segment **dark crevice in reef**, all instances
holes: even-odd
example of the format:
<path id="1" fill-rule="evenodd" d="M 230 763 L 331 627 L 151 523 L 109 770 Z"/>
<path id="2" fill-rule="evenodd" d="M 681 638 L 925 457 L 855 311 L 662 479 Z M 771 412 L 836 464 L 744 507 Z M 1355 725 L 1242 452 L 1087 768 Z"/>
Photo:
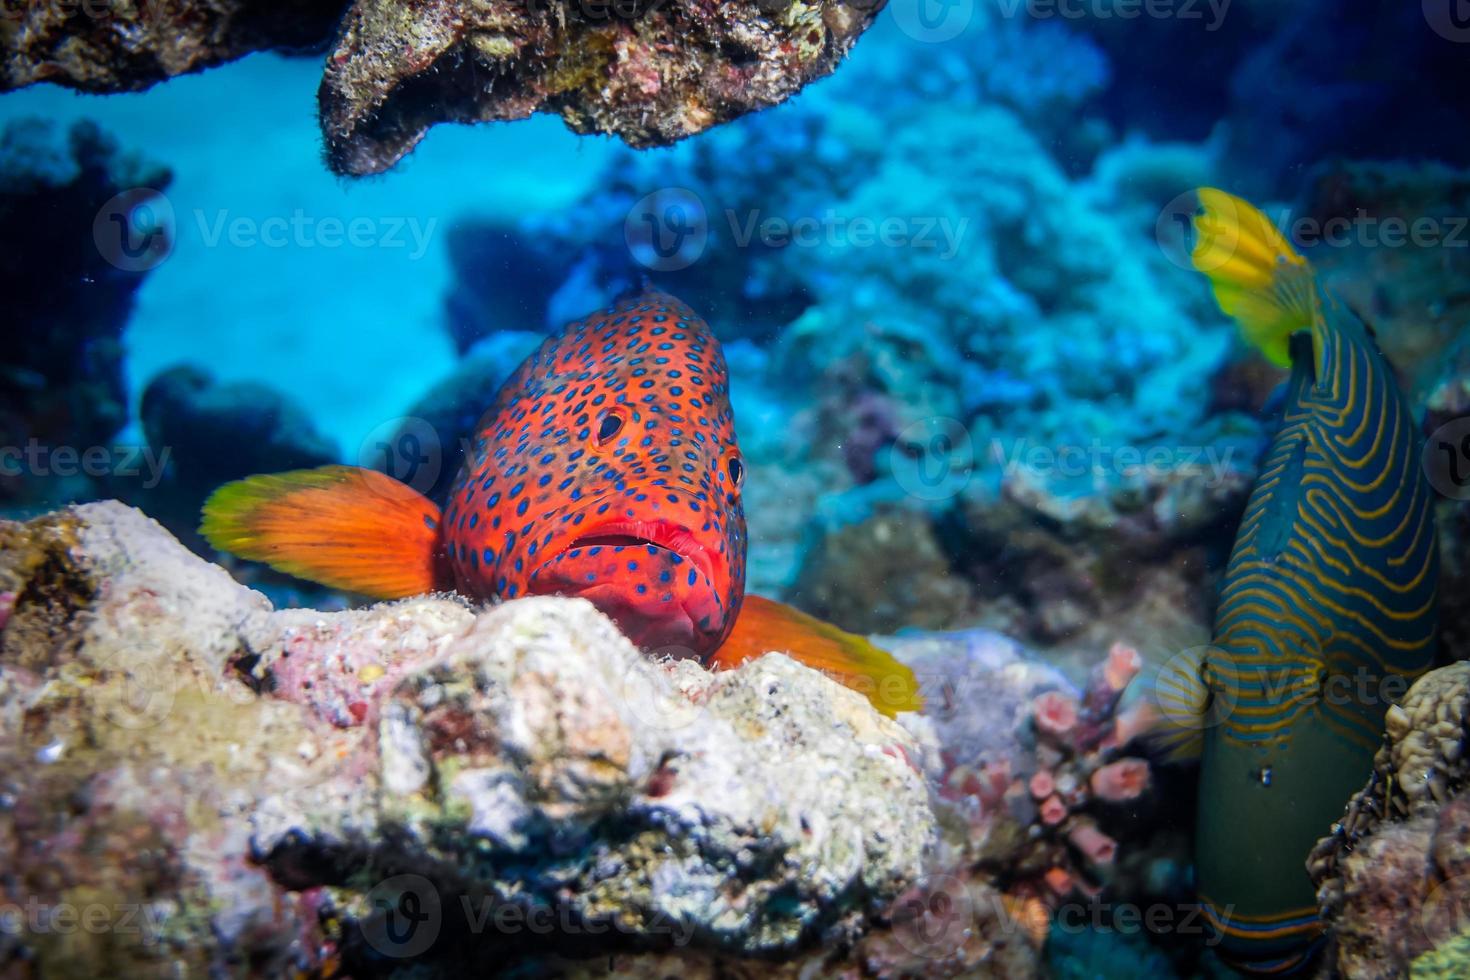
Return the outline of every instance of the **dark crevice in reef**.
<path id="1" fill-rule="evenodd" d="M 404 79 L 384 97 L 380 105 L 354 127 L 326 142 L 327 164 L 338 172 L 354 172 L 356 168 L 370 167 L 379 156 L 401 157 L 413 148 L 431 125 L 446 118 L 446 107 L 454 107 L 447 121 L 467 123 L 477 121 L 478 117 L 470 110 L 476 103 L 464 103 L 464 92 L 487 91 L 504 81 L 478 60 L 465 43 L 450 50 L 430 68 Z M 320 94 L 324 119 L 328 117 L 327 87 Z M 505 102 L 505 92 L 500 92 L 498 98 Z"/>

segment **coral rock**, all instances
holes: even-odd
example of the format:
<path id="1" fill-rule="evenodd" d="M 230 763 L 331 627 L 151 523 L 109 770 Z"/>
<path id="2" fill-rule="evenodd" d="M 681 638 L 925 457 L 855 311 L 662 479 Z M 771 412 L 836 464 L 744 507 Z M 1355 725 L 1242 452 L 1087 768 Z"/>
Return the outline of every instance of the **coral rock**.
<path id="1" fill-rule="evenodd" d="M 539 111 L 558 113 L 577 132 L 616 134 L 635 147 L 669 144 L 746 113 L 781 102 L 809 82 L 830 73 L 883 5 L 820 0 L 750 1 L 714 5 L 678 0 L 662 5 L 620 0 L 592 3 L 428 2 L 406 5 L 394 0 L 358 0 L 349 9 L 328 62 L 319 98 L 329 163 L 340 174 L 361 175 L 385 171 L 410 151 L 434 123 L 521 119 Z"/>
<path id="2" fill-rule="evenodd" d="M 1148 788 L 1150 776 L 1147 763 L 1137 759 L 1127 759 L 1102 766 L 1091 775 L 1090 784 L 1093 794 L 1100 799 L 1110 802 L 1123 802 L 1137 798 Z"/>
<path id="3" fill-rule="evenodd" d="M 143 908 L 147 928 L 94 932 L 0 919 L 0 965 L 19 960 L 46 974 L 228 973 L 245 961 L 266 976 L 337 969 L 368 976 L 423 960 L 452 973 L 522 954 L 698 945 L 738 954 L 792 954 L 821 936 L 852 936 L 918 878 L 936 828 L 923 779 L 907 760 L 932 752 L 856 694 L 779 654 L 725 673 L 649 661 L 586 602 L 538 597 L 478 611 L 458 598 L 427 597 L 344 612 L 282 611 L 191 554 L 138 511 L 103 502 L 0 528 L 0 594 L 14 595 L 0 643 L 0 910 Z M 412 912 L 425 927 L 406 940 L 391 915 Z"/>
<path id="4" fill-rule="evenodd" d="M 860 523 L 844 525 L 834 521 L 820 523 L 802 563 L 792 592 L 810 612 L 858 632 L 889 632 L 905 626 L 940 628 L 952 625 L 970 605 L 968 587 L 953 575 L 934 527 L 921 516 L 896 511 L 880 513 Z"/>
<path id="5" fill-rule="evenodd" d="M 0 233 L 7 241 L 28 243 L 0 254 L 0 289 L 6 297 L 7 334 L 25 340 L 0 349 L 0 446 L 26 446 L 31 442 L 76 454 L 109 441 L 127 421 L 127 393 L 124 378 L 122 332 L 133 305 L 134 294 L 153 265 L 113 251 L 121 242 L 108 219 L 130 217 L 125 195 L 130 191 L 140 199 L 169 186 L 170 172 L 122 151 L 110 137 L 90 123 L 78 123 L 66 131 L 43 119 L 20 119 L 7 124 L 0 136 Z M 94 494 L 94 488 L 62 485 L 68 469 L 85 485 L 94 473 L 74 459 L 69 467 L 48 453 L 23 467 L 25 474 L 0 476 L 0 499 L 59 500 Z M 168 241 L 161 231 L 153 241 Z M 7 22 L 0 12 L 0 32 Z"/>
<path id="6" fill-rule="evenodd" d="M 1113 887 L 1115 896 L 1136 895 L 1135 869 L 1174 843 L 1159 832 L 1163 815 L 1146 760 L 1124 756 L 1127 747 L 1112 740 L 1118 698 L 1104 698 L 1095 688 L 1105 682 L 1100 671 L 1086 690 L 1078 693 L 1058 672 L 1000 634 L 975 629 L 960 633 L 897 637 L 889 641 L 896 655 L 910 665 L 922 681 L 928 702 L 923 721 L 932 727 L 941 751 L 934 777 L 939 786 L 937 807 L 943 829 L 940 871 L 951 879 L 966 878 L 996 887 L 1008 901 L 1022 903 L 1040 897 L 1052 905 L 1070 889 L 1058 889 L 1064 879 L 1090 896 L 1101 886 Z M 1113 783 L 1125 772 L 1137 791 L 1124 807 L 1115 805 L 1092 788 Z M 1096 713 L 1079 716 L 1078 704 L 1096 705 Z"/>
<path id="7" fill-rule="evenodd" d="M 45 81 L 91 92 L 115 92 L 143 88 L 164 79 L 230 61 L 261 49 L 311 47 L 325 42 L 345 0 L 321 0 L 284 4 L 263 0 L 213 0 L 205 5 L 182 0 L 147 0 L 143 2 L 80 2 L 76 0 L 29 0 L 0 9 L 0 34 L 6 54 L 0 68 L 0 91 Z"/>
<path id="8" fill-rule="evenodd" d="M 1470 662 L 1462 662 L 1425 674 L 1409 690 L 1402 704 L 1388 709 L 1386 745 L 1376 753 L 1373 771 L 1365 788 L 1353 797 L 1340 824 L 1315 847 L 1308 863 L 1333 940 L 1329 965 L 1346 976 L 1386 978 L 1407 975 L 1411 961 L 1450 940 L 1463 926 L 1470 908 L 1470 864 L 1464 843 L 1470 839 L 1470 798 L 1463 794 L 1470 768 L 1464 749 L 1470 712 Z"/>

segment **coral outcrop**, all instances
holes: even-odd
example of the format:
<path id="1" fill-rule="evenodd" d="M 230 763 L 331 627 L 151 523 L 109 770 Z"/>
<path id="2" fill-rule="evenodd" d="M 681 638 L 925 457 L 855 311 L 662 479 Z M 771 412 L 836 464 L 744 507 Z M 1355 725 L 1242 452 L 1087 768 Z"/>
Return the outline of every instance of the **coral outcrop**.
<path id="1" fill-rule="evenodd" d="M 878 514 L 860 523 L 817 524 L 814 542 L 805 555 L 793 590 L 812 613 L 860 632 L 888 632 L 903 624 L 929 629 L 947 628 L 962 620 L 970 605 L 970 591 L 964 580 L 954 574 L 930 523 L 923 516 L 896 511 Z"/>
<path id="2" fill-rule="evenodd" d="M 0 91 L 40 82 L 51 82 L 90 92 L 113 92 L 141 89 L 167 78 L 228 62 L 257 50 L 315 48 L 325 43 L 346 0 L 310 0 L 285 4 L 262 0 L 214 0 L 206 5 L 180 0 L 124 0 L 120 2 L 77 3 L 72 0 L 26 0 L 0 9 L 0 47 L 5 52 L 0 65 Z"/>
<path id="3" fill-rule="evenodd" d="M 108 468 L 95 460 L 113 451 L 108 443 L 128 420 L 121 337 L 139 285 L 170 247 L 171 226 L 159 212 L 158 195 L 172 180 L 168 169 L 123 152 L 112 138 L 93 125 L 80 122 L 66 131 L 43 119 L 19 119 L 8 124 L 0 136 L 0 236 L 13 245 L 0 252 L 0 291 L 3 295 L 9 341 L 0 350 L 0 446 L 25 453 L 19 466 L 9 457 L 0 475 L 0 500 L 29 502 L 95 495 L 95 480 Z"/>
<path id="4" fill-rule="evenodd" d="M 1460 976 L 1470 969 L 1470 938 L 1465 932 L 1470 906 L 1470 860 L 1465 846 L 1470 837 L 1470 798 L 1463 791 L 1470 777 L 1470 760 L 1464 752 L 1470 723 L 1470 662 L 1461 662 L 1425 674 L 1386 715 L 1386 743 L 1375 756 L 1373 771 L 1364 789 L 1353 797 L 1332 835 L 1321 840 L 1307 862 L 1331 936 L 1327 967 L 1350 977 L 1385 978 L 1413 975 Z"/>
<path id="5" fill-rule="evenodd" d="M 337 173 L 358 176 L 383 172 L 408 153 L 435 123 L 522 119 L 538 111 L 558 114 L 577 132 L 615 134 L 636 148 L 671 143 L 744 114 L 782 102 L 808 83 L 832 72 L 882 8 L 884 0 L 750 0 L 718 5 L 684 1 L 572 0 L 464 3 L 443 0 L 406 4 L 393 0 L 319 0 L 287 5 L 231 0 L 201 6 L 167 0 L 96 4 L 49 0 L 0 11 L 0 91 L 47 81 L 90 92 L 129 91 L 265 50 L 315 50 L 329 46 L 319 98 L 328 163 Z"/>
<path id="6" fill-rule="evenodd" d="M 362 175 L 384 171 L 408 153 L 434 123 L 520 119 L 539 111 L 557 113 L 577 132 L 615 134 L 636 148 L 672 143 L 753 110 L 777 104 L 809 82 L 831 72 L 883 5 L 835 0 L 749 0 L 712 6 L 683 0 L 660 4 L 631 1 L 467 4 L 437 0 L 406 6 L 396 0 L 357 0 L 350 6 L 329 59 L 319 99 L 329 164 L 341 174 Z"/>
<path id="7" fill-rule="evenodd" d="M 505 965 L 508 956 L 683 947 L 737 954 L 791 955 L 809 942 L 859 935 L 867 918 L 917 881 L 936 828 L 917 762 L 927 751 L 910 733 L 874 712 L 862 697 L 777 654 L 724 674 L 648 661 L 586 603 L 545 597 L 478 610 L 456 599 L 428 597 L 347 612 L 273 611 L 266 600 L 190 554 L 146 517 L 118 504 L 103 502 L 0 528 L 0 734 L 0 965 L 26 962 L 48 974 L 150 976 L 166 971 L 229 972 L 246 962 L 265 974 L 343 970 L 360 977 L 415 964 L 446 970 Z"/>
<path id="8" fill-rule="evenodd" d="M 1123 692 L 1144 664 L 1136 650 L 1119 642 L 1094 668 L 1083 691 L 1000 634 L 977 630 L 892 641 L 898 654 L 931 686 L 926 717 L 935 727 L 941 748 L 941 814 L 954 866 L 984 875 L 1018 902 L 1035 898 L 1051 909 L 1066 901 L 1097 895 L 1107 885 L 1123 885 L 1116 873 L 1122 838 L 1139 839 L 1156 820 L 1153 778 L 1147 760 L 1127 753 L 1140 724 L 1137 709 L 1119 710 Z"/>

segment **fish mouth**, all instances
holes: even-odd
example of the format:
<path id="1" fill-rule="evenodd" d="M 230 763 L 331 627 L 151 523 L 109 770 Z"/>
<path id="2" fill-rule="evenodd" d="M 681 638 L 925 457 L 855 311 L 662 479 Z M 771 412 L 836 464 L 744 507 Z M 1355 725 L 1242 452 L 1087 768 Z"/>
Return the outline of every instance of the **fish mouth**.
<path id="1" fill-rule="evenodd" d="M 679 524 L 662 520 L 645 521 L 619 520 L 593 526 L 574 539 L 563 549 L 563 553 L 576 549 L 599 546 L 606 547 L 653 547 L 671 552 L 691 562 L 713 589 L 716 583 L 714 557 L 697 539 L 693 531 Z"/>

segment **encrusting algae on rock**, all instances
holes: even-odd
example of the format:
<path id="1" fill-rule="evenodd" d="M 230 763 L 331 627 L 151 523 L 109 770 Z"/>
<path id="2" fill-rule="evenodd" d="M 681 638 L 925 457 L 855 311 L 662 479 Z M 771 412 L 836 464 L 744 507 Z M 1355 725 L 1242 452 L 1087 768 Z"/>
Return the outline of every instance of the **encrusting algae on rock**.
<path id="1" fill-rule="evenodd" d="M 1387 714 L 1385 743 L 1376 754 L 1365 787 L 1348 802 L 1345 814 L 1313 850 L 1308 865 L 1331 937 L 1325 966 L 1352 977 L 1459 976 L 1470 970 L 1465 933 L 1470 920 L 1470 797 L 1463 792 L 1470 777 L 1466 746 L 1470 736 L 1470 662 L 1461 662 L 1426 673 Z"/>

